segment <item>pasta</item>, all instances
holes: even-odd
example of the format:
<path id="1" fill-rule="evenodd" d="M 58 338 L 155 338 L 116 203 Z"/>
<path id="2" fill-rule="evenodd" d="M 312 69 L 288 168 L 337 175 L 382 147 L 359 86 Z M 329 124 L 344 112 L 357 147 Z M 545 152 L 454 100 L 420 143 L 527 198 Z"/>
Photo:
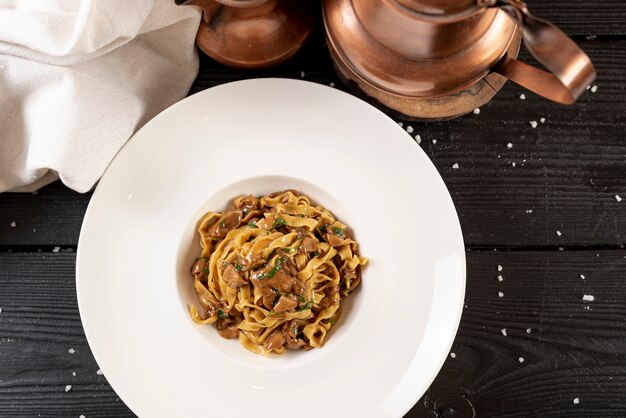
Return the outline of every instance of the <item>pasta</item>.
<path id="1" fill-rule="evenodd" d="M 321 348 L 328 332 L 341 315 L 341 301 L 360 285 L 362 268 L 368 259 L 358 256 L 358 244 L 349 236 L 346 225 L 338 221 L 325 207 L 312 205 L 309 198 L 293 190 L 287 190 L 262 197 L 242 196 L 232 200 L 232 209 L 224 212 L 207 212 L 200 221 L 198 228 L 202 250 L 201 255 L 193 264 L 191 271 L 202 315 L 194 304 L 189 307 L 192 320 L 198 324 L 215 324 L 220 335 L 225 338 L 237 338 L 245 348 L 257 354 L 265 355 L 271 352 L 281 354 L 291 350 Z"/>

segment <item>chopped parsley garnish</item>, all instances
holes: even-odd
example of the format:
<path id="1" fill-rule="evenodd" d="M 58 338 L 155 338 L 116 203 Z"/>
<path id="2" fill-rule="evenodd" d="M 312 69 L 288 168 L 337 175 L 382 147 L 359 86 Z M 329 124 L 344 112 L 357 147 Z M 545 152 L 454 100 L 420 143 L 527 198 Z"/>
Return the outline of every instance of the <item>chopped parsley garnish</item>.
<path id="1" fill-rule="evenodd" d="M 218 308 L 217 313 L 219 317 L 219 318 L 224 319 L 228 318 L 229 316 L 229 315 L 221 310 L 220 311 Z"/>
<path id="2" fill-rule="evenodd" d="M 321 254 L 319 250 L 318 250 L 314 252 L 313 251 L 313 255 L 317 257 L 318 256 Z"/>
<path id="3" fill-rule="evenodd" d="M 208 261 L 208 258 L 206 257 L 201 257 L 200 260 L 204 262 Z"/>
<path id="4" fill-rule="evenodd" d="M 337 227 L 333 227 L 333 232 L 336 236 L 343 237 L 344 235 L 344 229 L 342 228 Z"/>
<path id="5" fill-rule="evenodd" d="M 307 304 L 301 307 L 297 307 L 296 310 L 297 311 L 299 311 L 310 310 L 311 308 L 312 303 L 309 301 Z"/>
<path id="6" fill-rule="evenodd" d="M 279 292 L 275 290 L 274 289 L 275 295 L 275 297 L 272 303 L 273 306 L 275 306 L 278 302 L 279 301 L 281 296 Z"/>
<path id="7" fill-rule="evenodd" d="M 300 296 L 299 296 L 298 300 L 300 303 L 304 303 L 306 300 L 306 298 L 302 295 Z"/>
<path id="8" fill-rule="evenodd" d="M 331 316 L 331 318 L 327 318 L 327 322 L 331 325 L 332 325 L 336 322 L 335 321 Z"/>
<path id="9" fill-rule="evenodd" d="M 203 273 L 207 276 L 209 275 L 209 271 L 208 267 L 206 267 L 203 269 Z"/>
<path id="10" fill-rule="evenodd" d="M 291 252 L 292 249 L 288 247 L 284 247 L 286 248 L 282 248 L 283 251 L 287 253 Z"/>
<path id="11" fill-rule="evenodd" d="M 262 280 L 266 278 L 266 275 L 262 273 L 260 273 L 256 275 L 256 280 Z"/>
<path id="12" fill-rule="evenodd" d="M 294 324 L 291 328 L 291 332 L 295 335 L 299 334 L 298 333 L 298 328 L 296 324 Z"/>
<path id="13" fill-rule="evenodd" d="M 283 218 L 279 217 L 278 217 L 272 226 L 272 229 L 275 229 L 286 225 L 287 224 L 285 220 Z"/>
<path id="14" fill-rule="evenodd" d="M 222 262 L 222 266 L 227 266 L 227 264 L 228 264 L 226 260 L 223 260 Z"/>
<path id="15" fill-rule="evenodd" d="M 321 233 L 325 233 L 327 232 L 327 228 L 326 226 L 322 226 L 318 228 Z"/>
<path id="16" fill-rule="evenodd" d="M 283 262 L 284 264 L 284 258 L 280 257 L 281 258 L 278 258 L 275 265 L 266 275 L 267 278 L 271 278 L 275 276 L 280 269 L 282 264 Z"/>
<path id="17" fill-rule="evenodd" d="M 234 267 L 237 272 L 241 272 L 243 270 L 243 266 L 238 262 L 240 261 L 236 261 L 234 265 Z"/>
<path id="18" fill-rule="evenodd" d="M 219 223 L 218 226 L 220 228 L 224 228 L 225 226 L 225 222 L 223 221 Z"/>

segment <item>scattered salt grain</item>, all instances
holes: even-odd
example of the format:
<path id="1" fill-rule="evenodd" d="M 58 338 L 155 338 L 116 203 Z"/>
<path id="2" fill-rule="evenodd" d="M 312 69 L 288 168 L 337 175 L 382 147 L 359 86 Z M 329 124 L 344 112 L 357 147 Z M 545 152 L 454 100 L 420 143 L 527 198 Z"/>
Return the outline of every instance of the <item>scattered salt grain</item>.
<path id="1" fill-rule="evenodd" d="M 543 117 L 539 119 L 541 120 L 540 121 L 542 124 L 545 123 L 546 119 Z"/>
<path id="2" fill-rule="evenodd" d="M 587 301 L 594 301 L 594 299 L 595 299 L 593 295 L 583 295 L 582 300 Z"/>
<path id="3" fill-rule="evenodd" d="M 10 226 L 13 228 L 15 228 L 17 225 L 15 221 L 14 221 L 10 223 Z"/>
<path id="4" fill-rule="evenodd" d="M 512 163 L 512 167 L 516 167 L 516 162 L 512 162 L 511 165 Z"/>
<path id="5" fill-rule="evenodd" d="M 304 78 L 305 77 L 305 73 L 306 72 L 302 71 L 300 73 L 301 78 Z"/>
<path id="6" fill-rule="evenodd" d="M 68 353 L 73 354 L 75 353 L 75 350 L 72 348 L 71 347 L 68 351 Z"/>
<path id="7" fill-rule="evenodd" d="M 538 124 L 537 121 L 531 121 L 529 122 L 532 128 L 536 128 Z"/>
<path id="8" fill-rule="evenodd" d="M 0 313 L 2 313 L 2 308 L 0 308 Z"/>
<path id="9" fill-rule="evenodd" d="M 526 332 L 528 333 L 526 334 L 531 334 L 532 330 L 531 328 L 527 328 Z"/>
<path id="10" fill-rule="evenodd" d="M 504 268 L 500 265 L 498 265 L 497 268 L 498 271 L 502 271 L 503 269 Z"/>
<path id="11" fill-rule="evenodd" d="M 413 127 L 409 125 L 409 126 L 406 127 L 407 134 L 408 132 L 409 134 L 413 133 L 414 129 Z"/>
<path id="12" fill-rule="evenodd" d="M 564 247 L 558 247 L 558 251 L 564 251 Z"/>
<path id="13" fill-rule="evenodd" d="M 525 100 L 526 98 L 525 94 L 521 93 L 523 94 L 520 94 L 519 98 L 522 100 Z"/>
<path id="14" fill-rule="evenodd" d="M 455 357 L 456 359 L 456 354 L 453 352 L 451 352 L 450 355 L 450 357 L 454 359 Z"/>
<path id="15" fill-rule="evenodd" d="M 475 108 L 473 111 L 474 114 L 480 114 L 480 110 L 479 108 Z"/>
<path id="16" fill-rule="evenodd" d="M 436 144 L 437 142 L 436 138 L 435 140 L 434 138 L 432 141 L 433 144 Z"/>
<path id="17" fill-rule="evenodd" d="M 498 275 L 497 277 L 498 281 L 502 282 L 504 280 L 502 275 Z"/>
<path id="18" fill-rule="evenodd" d="M 457 169 L 459 168 L 459 164 L 458 163 L 454 163 L 452 166 L 452 169 Z"/>
<path id="19" fill-rule="evenodd" d="M 593 85 L 590 90 L 591 90 L 592 94 L 593 93 L 597 92 L 598 88 L 598 86 L 597 85 Z"/>
<path id="20" fill-rule="evenodd" d="M 415 139 L 417 143 L 417 144 L 421 144 L 421 137 L 418 133 L 416 136 L 415 134 Z"/>
<path id="21" fill-rule="evenodd" d="M 54 252 L 52 253 L 58 253 L 60 251 L 60 247 L 56 246 L 58 247 L 54 247 L 52 251 Z"/>
<path id="22" fill-rule="evenodd" d="M 498 292 L 498 297 L 502 298 L 504 296 L 503 292 Z"/>
<path id="23" fill-rule="evenodd" d="M 522 357 L 519 357 L 518 359 L 519 363 L 522 363 L 526 360 Z"/>
<path id="24" fill-rule="evenodd" d="M 580 277 L 582 280 L 585 280 L 586 276 L 585 278 L 585 275 L 581 274 Z"/>
<path id="25" fill-rule="evenodd" d="M 562 237 L 562 235 L 561 231 L 557 230 L 556 233 L 556 235 L 560 237 L 561 235 Z"/>
<path id="26" fill-rule="evenodd" d="M 507 336 L 507 332 L 506 328 L 503 328 L 501 331 L 501 332 L 503 336 Z"/>
<path id="27" fill-rule="evenodd" d="M 329 86 L 331 87 L 335 87 L 335 83 L 334 82 L 330 82 Z"/>
<path id="28" fill-rule="evenodd" d="M 513 146 L 513 144 L 512 143 L 508 143 L 507 146 L 507 148 L 511 149 Z"/>
<path id="29" fill-rule="evenodd" d="M 98 369 L 96 372 L 97 375 L 103 375 L 103 371 L 102 373 L 101 369 Z"/>
<path id="30" fill-rule="evenodd" d="M 533 209 L 528 209 L 527 208 L 526 213 L 529 214 L 533 213 Z"/>
<path id="31" fill-rule="evenodd" d="M 574 398 L 573 400 L 573 404 L 579 404 L 580 401 L 579 398 Z"/>
<path id="32" fill-rule="evenodd" d="M 69 392 L 72 388 L 72 385 L 66 385 L 65 388 L 65 392 Z"/>
<path id="33" fill-rule="evenodd" d="M 85 415 L 80 415 L 79 418 L 86 418 Z"/>
<path id="34" fill-rule="evenodd" d="M 621 202 L 623 200 L 622 197 L 618 196 L 620 195 L 615 195 L 615 199 L 617 202 Z"/>

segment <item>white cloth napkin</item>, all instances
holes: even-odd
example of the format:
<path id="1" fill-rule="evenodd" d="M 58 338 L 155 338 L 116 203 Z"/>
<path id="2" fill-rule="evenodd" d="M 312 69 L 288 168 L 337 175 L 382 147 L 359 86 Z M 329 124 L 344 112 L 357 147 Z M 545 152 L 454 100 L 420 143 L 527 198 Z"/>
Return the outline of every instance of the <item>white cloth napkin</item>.
<path id="1" fill-rule="evenodd" d="M 92 188 L 116 153 L 135 131 L 164 108 L 185 97 L 197 73 L 198 61 L 194 41 L 201 14 L 196 7 L 176 6 L 173 0 L 0 0 L 0 190 L 32 191 L 60 177 L 65 184 L 76 191 L 85 192 Z"/>

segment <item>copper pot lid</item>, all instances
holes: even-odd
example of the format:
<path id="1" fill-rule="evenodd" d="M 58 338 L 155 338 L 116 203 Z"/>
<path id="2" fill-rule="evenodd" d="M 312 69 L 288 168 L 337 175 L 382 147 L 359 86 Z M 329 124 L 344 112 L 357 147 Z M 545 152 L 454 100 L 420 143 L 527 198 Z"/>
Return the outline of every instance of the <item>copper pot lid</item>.
<path id="1" fill-rule="evenodd" d="M 491 68 L 504 56 L 518 26 L 503 11 L 496 9 L 479 9 L 483 14 L 481 18 L 491 22 L 489 29 L 476 40 L 461 50 L 445 57 L 418 58 L 405 56 L 384 46 L 370 34 L 354 11 L 351 0 L 324 1 L 324 17 L 328 40 L 337 54 L 339 59 L 365 82 L 373 87 L 404 97 L 437 97 L 457 93 L 489 74 Z M 433 0 L 419 4 L 452 4 L 453 2 L 437 2 Z M 404 0 L 407 4 L 416 2 Z"/>
<path id="2" fill-rule="evenodd" d="M 401 5 L 415 12 L 435 16 L 447 16 L 459 14 L 473 13 L 478 10 L 475 0 L 395 0 Z"/>

